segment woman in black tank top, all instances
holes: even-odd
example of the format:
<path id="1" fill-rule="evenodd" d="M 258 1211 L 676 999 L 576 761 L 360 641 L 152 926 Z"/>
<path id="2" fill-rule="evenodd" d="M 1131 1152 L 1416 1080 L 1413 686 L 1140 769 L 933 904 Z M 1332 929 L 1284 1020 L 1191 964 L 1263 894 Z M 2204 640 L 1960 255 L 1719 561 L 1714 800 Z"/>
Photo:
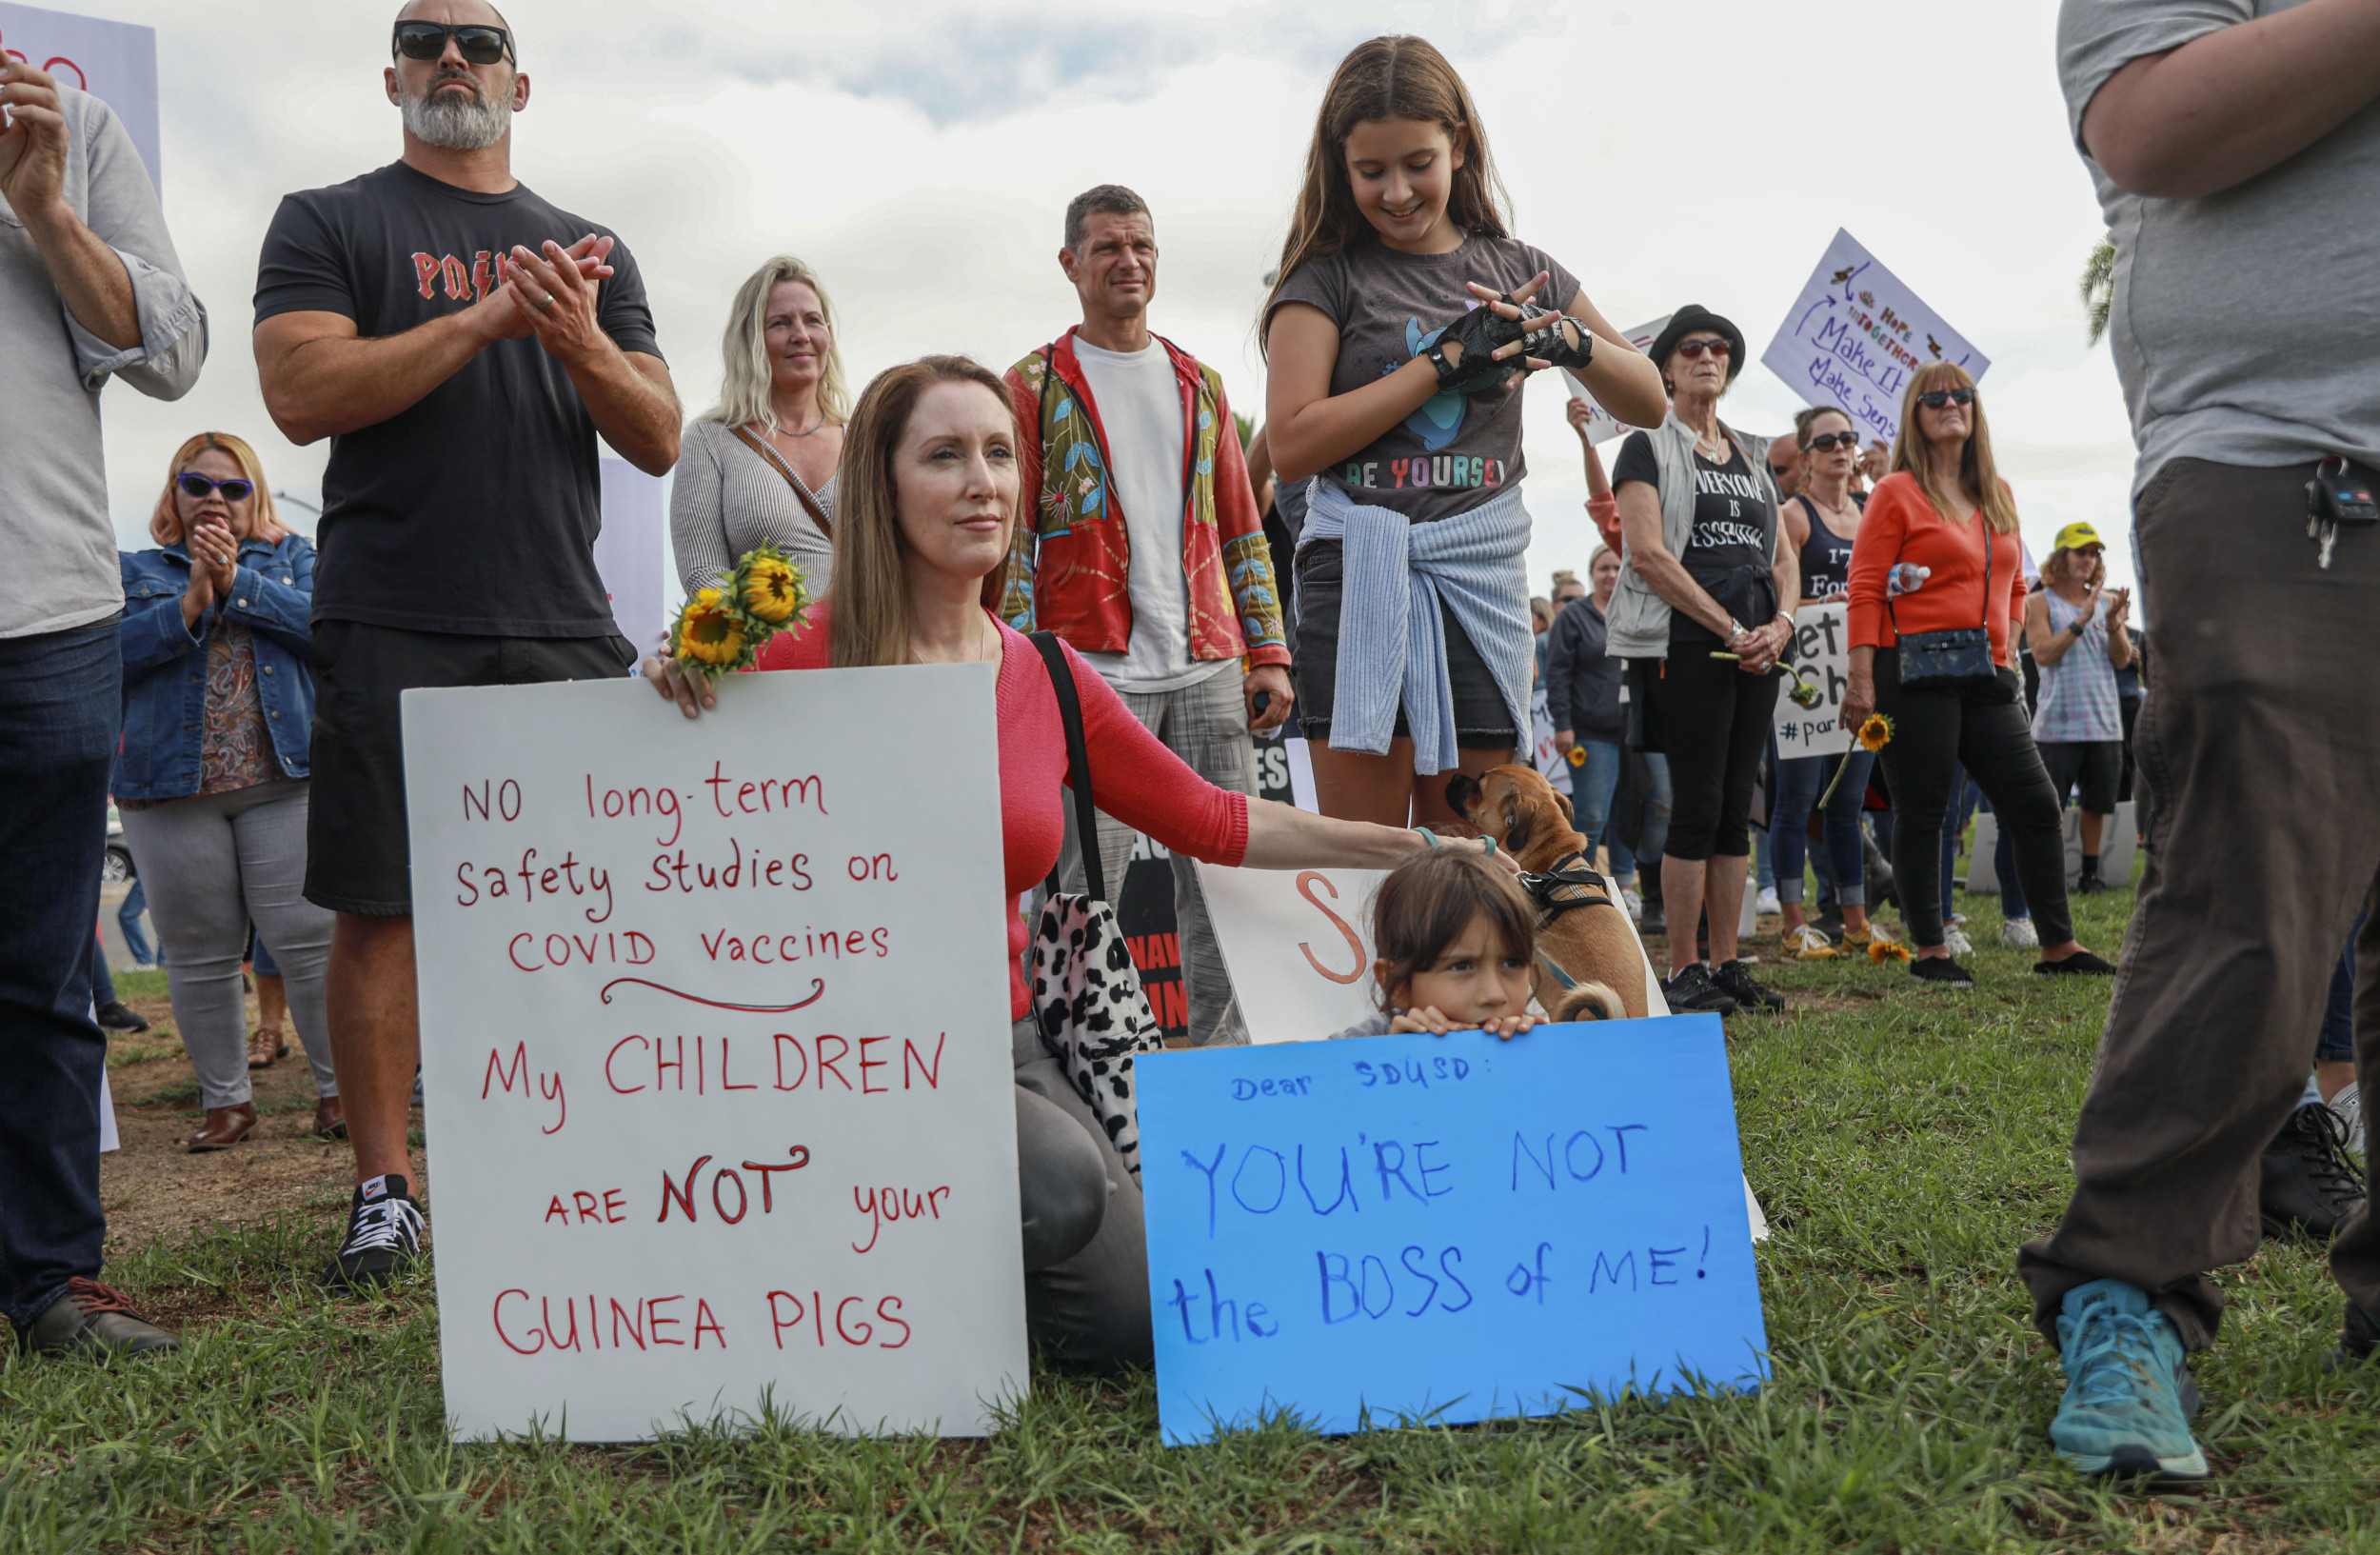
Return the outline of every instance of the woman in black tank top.
<path id="1" fill-rule="evenodd" d="M 1847 948 L 1863 949 L 1880 930 L 1869 923 L 1864 902 L 1865 871 L 1859 814 L 1874 756 L 1854 748 L 1847 755 L 1782 758 L 1778 761 L 1771 834 L 1786 955 L 1806 960 L 1831 959 L 1840 953 L 1824 932 L 1805 923 L 1802 908 L 1808 820 L 1817 797 L 1845 760 L 1855 764 L 1836 787 L 1825 818 L 1826 846 L 1818 860 L 1821 874 L 1831 874 Z M 1858 451 L 1856 433 L 1847 413 L 1830 407 L 1804 413 L 1796 434 L 1804 472 L 1799 492 L 1784 505 L 1780 517 L 1800 555 L 1803 603 L 1829 602 L 1847 598 L 1848 568 L 1863 506 L 1849 486 Z"/>

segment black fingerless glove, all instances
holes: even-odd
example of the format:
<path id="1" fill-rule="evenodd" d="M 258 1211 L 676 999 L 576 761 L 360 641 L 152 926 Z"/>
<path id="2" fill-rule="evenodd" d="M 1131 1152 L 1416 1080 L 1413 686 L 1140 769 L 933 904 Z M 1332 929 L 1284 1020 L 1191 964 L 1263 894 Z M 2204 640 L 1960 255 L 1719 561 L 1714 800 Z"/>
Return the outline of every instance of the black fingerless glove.
<path id="1" fill-rule="evenodd" d="M 1523 304 L 1520 327 L 1532 332 L 1522 354 L 1575 372 L 1586 367 L 1591 360 L 1594 335 L 1575 318 L 1529 304 Z"/>
<path id="2" fill-rule="evenodd" d="M 1522 336 L 1519 322 L 1506 319 L 1485 304 L 1470 309 L 1444 329 L 1423 354 L 1435 366 L 1441 392 L 1471 394 L 1500 385 L 1506 374 L 1516 369 L 1511 362 L 1494 360 L 1494 350 Z M 1449 345 L 1460 346 L 1458 364 L 1444 354 Z"/>

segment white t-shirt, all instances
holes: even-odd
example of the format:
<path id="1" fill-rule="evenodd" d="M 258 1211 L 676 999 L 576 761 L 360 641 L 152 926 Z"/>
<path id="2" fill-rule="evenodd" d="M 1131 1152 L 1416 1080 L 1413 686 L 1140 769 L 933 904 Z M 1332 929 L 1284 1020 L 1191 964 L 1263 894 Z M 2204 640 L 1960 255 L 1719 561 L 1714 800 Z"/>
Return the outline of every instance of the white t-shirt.
<path id="1" fill-rule="evenodd" d="M 1125 519 L 1130 554 L 1128 580 L 1132 623 L 1128 652 L 1087 653 L 1082 656 L 1121 691 L 1154 692 L 1177 689 L 1211 677 L 1233 661 L 1198 662 L 1189 655 L 1187 581 L 1182 560 L 1185 481 L 1184 417 L 1180 387 L 1165 347 L 1154 340 L 1138 352 L 1112 352 L 1088 344 L 1078 333 L 1072 343 L 1104 431 L 1110 463 L 1110 501 Z"/>

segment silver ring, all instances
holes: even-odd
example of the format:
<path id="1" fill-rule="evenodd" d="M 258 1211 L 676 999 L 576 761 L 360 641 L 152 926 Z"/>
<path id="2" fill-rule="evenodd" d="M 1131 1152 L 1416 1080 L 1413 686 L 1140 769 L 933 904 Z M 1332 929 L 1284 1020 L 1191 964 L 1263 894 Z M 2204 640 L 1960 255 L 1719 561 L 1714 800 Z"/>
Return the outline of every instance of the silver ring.
<path id="1" fill-rule="evenodd" d="M 533 301 L 533 305 L 542 312 L 550 311 L 556 304 L 550 295 L 542 299 Z"/>

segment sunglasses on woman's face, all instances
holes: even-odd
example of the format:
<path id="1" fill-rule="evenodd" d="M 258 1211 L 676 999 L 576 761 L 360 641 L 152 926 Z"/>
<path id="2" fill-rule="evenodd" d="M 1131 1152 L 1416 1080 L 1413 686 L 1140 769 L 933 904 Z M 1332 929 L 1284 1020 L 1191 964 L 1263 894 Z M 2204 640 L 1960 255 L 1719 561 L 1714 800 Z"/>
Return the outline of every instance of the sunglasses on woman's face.
<path id="1" fill-rule="evenodd" d="M 426 21 L 398 23 L 394 35 L 395 48 L 407 58 L 418 61 L 433 61 L 443 57 L 449 35 L 455 40 L 463 59 L 473 65 L 493 65 L 504 59 L 510 50 L 509 34 L 502 28 L 481 25 L 452 27 Z"/>
<path id="2" fill-rule="evenodd" d="M 244 478 L 214 481 L 194 472 L 186 472 L 178 477 L 177 484 L 182 492 L 193 499 L 201 500 L 219 490 L 227 502 L 237 503 L 248 499 L 254 489 L 253 483 Z"/>
<path id="3" fill-rule="evenodd" d="M 1947 404 L 1955 404 L 1963 407 L 1973 403 L 1976 391 L 1972 388 L 1961 388 L 1953 389 L 1930 391 L 1917 396 L 1919 405 L 1932 409 L 1940 409 Z"/>
<path id="4" fill-rule="evenodd" d="M 1808 446 L 1813 452 L 1827 452 L 1838 448 L 1850 450 L 1856 449 L 1858 434 L 1847 431 L 1839 433 L 1820 434 L 1810 439 Z"/>
<path id="5" fill-rule="evenodd" d="M 1681 341 L 1676 349 L 1677 353 L 1691 359 L 1698 358 L 1707 352 L 1719 359 L 1727 359 L 1732 353 L 1731 344 L 1724 339 Z"/>

